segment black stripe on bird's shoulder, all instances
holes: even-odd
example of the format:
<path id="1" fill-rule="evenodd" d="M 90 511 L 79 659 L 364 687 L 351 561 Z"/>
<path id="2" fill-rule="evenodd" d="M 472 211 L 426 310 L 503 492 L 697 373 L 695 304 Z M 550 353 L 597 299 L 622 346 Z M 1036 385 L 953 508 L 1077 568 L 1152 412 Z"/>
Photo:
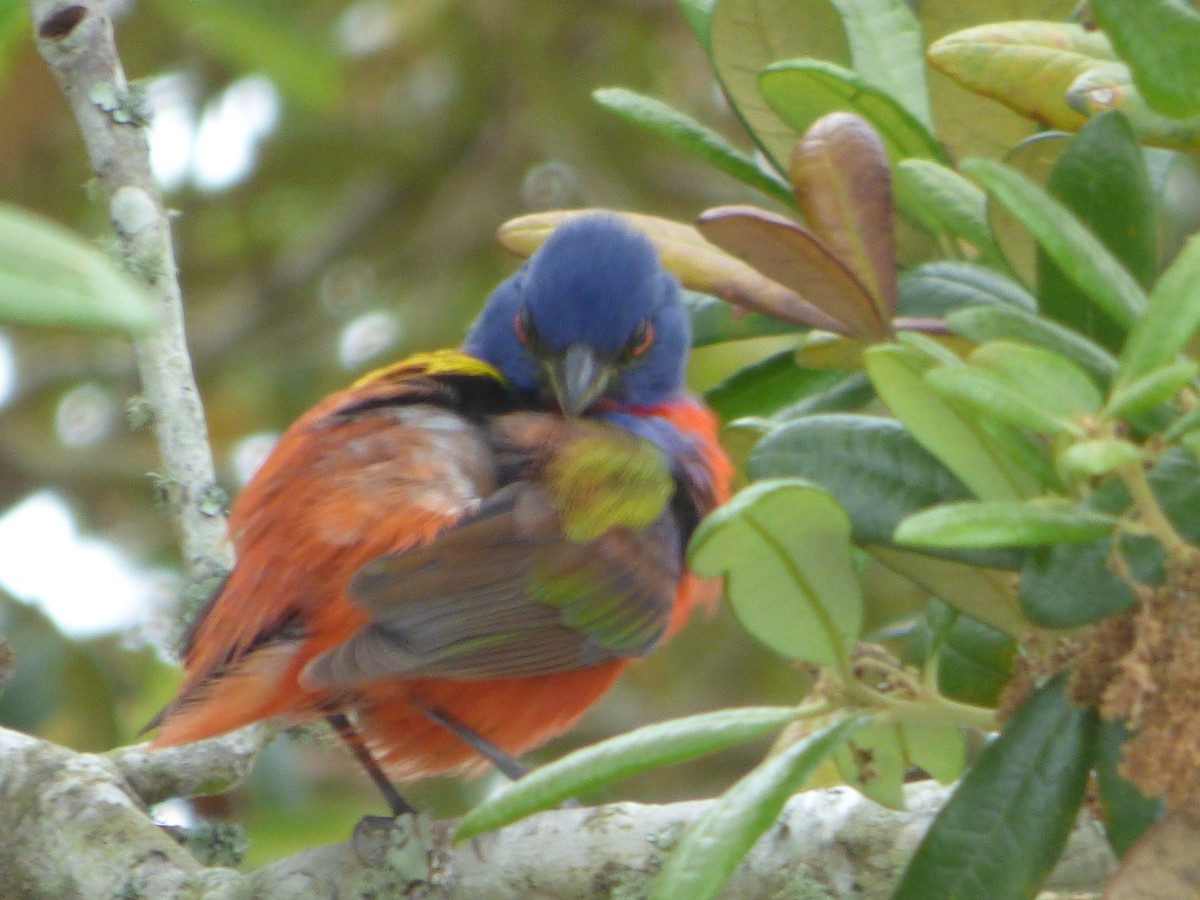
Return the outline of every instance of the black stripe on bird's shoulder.
<path id="1" fill-rule="evenodd" d="M 379 410 L 417 404 L 432 404 L 455 412 L 472 421 L 482 422 L 497 415 L 535 407 L 505 384 L 490 376 L 478 375 L 439 374 L 409 376 L 397 381 L 385 381 L 364 386 L 362 397 L 352 399 L 334 411 L 335 416 L 350 417 Z"/>

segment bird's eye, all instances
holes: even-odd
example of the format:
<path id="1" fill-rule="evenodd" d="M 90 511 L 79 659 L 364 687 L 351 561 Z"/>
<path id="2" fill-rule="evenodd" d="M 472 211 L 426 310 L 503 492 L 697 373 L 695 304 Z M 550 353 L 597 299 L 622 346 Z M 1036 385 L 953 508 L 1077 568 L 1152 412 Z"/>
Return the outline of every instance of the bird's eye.
<path id="1" fill-rule="evenodd" d="M 514 333 L 522 345 L 529 345 L 537 341 L 537 333 L 531 312 L 528 307 L 521 307 L 514 319 Z"/>
<path id="2" fill-rule="evenodd" d="M 653 346 L 655 339 L 655 331 L 652 323 L 648 319 L 642 321 L 632 335 L 626 346 L 626 353 L 629 357 L 634 358 L 642 356 Z"/>

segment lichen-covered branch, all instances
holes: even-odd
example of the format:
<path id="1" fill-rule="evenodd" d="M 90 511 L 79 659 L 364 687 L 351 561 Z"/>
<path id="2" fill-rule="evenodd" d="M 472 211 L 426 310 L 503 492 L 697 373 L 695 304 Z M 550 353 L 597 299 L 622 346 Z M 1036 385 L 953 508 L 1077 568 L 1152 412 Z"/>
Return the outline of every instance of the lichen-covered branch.
<path id="1" fill-rule="evenodd" d="M 226 571 L 231 561 L 224 543 L 223 497 L 217 487 L 204 417 L 185 342 L 182 306 L 168 217 L 150 169 L 144 101 L 129 85 L 116 52 L 111 21 L 104 0 L 29 0 L 37 46 L 53 72 L 73 111 L 95 173 L 104 192 L 127 267 L 146 284 L 157 301 L 160 325 L 152 335 L 135 342 L 135 351 L 143 388 L 152 413 L 164 471 L 163 489 L 177 517 L 185 568 L 194 581 L 205 581 Z"/>
<path id="2" fill-rule="evenodd" d="M 458 845 L 450 840 L 453 822 L 365 820 L 353 841 L 305 851 L 251 873 L 204 867 L 152 821 L 114 758 L 74 752 L 27 735 L 0 729 L 0 834 L 0 880 L 5 898 L 154 898 L 158 900 L 270 900 L 410 896 L 435 900 L 557 898 L 581 899 L 644 896 L 649 882 L 682 833 L 710 807 L 712 800 L 656 805 L 620 803 L 602 807 L 553 810 Z M 883 809 L 847 787 L 807 792 L 793 797 L 779 820 L 756 845 L 720 896 L 729 900 L 789 896 L 885 898 L 949 790 L 932 783 L 909 785 L 907 812 Z M 1113 867 L 1113 858 L 1097 828 L 1085 821 L 1077 828 L 1047 888 L 1064 891 L 1095 891 Z"/>
<path id="3" fill-rule="evenodd" d="M 151 751 L 144 745 L 120 747 L 104 755 L 117 769 L 131 789 L 145 804 L 150 805 L 175 797 L 186 797 L 223 792 L 232 788 L 247 775 L 259 752 L 278 732 L 281 726 L 279 722 L 263 722 L 214 738 L 190 744 Z"/>

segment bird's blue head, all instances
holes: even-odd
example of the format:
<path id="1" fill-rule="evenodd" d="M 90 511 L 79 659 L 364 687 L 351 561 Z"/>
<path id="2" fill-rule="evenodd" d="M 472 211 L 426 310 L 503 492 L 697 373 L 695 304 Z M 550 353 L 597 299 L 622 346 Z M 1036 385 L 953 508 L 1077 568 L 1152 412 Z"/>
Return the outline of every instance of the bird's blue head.
<path id="1" fill-rule="evenodd" d="M 580 414 L 605 401 L 619 406 L 650 406 L 662 403 L 682 389 L 691 331 L 676 279 L 664 270 L 652 242 L 611 214 L 588 213 L 561 225 L 518 272 L 499 286 L 491 296 L 466 338 L 464 350 L 496 367 L 517 390 L 554 402 L 567 414 Z"/>

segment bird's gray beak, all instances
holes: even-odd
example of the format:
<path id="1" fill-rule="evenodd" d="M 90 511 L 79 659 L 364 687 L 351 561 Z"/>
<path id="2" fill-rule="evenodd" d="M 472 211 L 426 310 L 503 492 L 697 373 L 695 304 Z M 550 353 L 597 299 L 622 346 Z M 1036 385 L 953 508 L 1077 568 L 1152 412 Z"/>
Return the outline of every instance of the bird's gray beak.
<path id="1" fill-rule="evenodd" d="M 613 374 L 612 368 L 598 360 L 592 349 L 584 344 L 572 344 L 561 357 L 553 361 L 549 367 L 551 386 L 563 412 L 568 415 L 580 415 L 590 407 L 605 391 Z"/>

